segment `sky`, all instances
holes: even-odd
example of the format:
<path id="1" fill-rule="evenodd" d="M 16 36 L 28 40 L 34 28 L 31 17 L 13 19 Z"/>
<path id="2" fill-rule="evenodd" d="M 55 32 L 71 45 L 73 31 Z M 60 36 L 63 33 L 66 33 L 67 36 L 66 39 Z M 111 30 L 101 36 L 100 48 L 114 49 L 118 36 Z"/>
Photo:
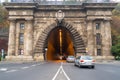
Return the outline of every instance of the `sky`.
<path id="1" fill-rule="evenodd" d="M 4 2 L 6 0 L 0 0 L 0 2 Z M 11 0 L 7 0 L 9 1 Z"/>
<path id="2" fill-rule="evenodd" d="M 112 1 L 120 2 L 120 0 L 114 0 Z"/>
<path id="3" fill-rule="evenodd" d="M 120 0 L 114 0 L 112 1 L 120 2 Z M 0 0 L 0 2 L 4 2 L 6 0 Z M 9 1 L 11 0 L 7 0 Z"/>

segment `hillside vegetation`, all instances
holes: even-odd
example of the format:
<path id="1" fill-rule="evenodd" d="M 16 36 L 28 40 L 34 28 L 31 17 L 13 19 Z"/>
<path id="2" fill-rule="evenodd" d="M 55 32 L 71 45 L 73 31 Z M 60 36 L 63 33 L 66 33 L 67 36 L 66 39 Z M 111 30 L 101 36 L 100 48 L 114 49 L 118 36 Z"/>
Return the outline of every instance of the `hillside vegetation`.
<path id="1" fill-rule="evenodd" d="M 120 4 L 118 4 L 116 8 L 116 9 L 113 10 L 113 14 L 112 19 L 113 19 L 111 23 L 112 23 L 111 32 L 112 30 L 112 45 L 113 45 L 111 50 L 113 55 L 115 56 L 115 59 L 120 60 Z"/>
<path id="2" fill-rule="evenodd" d="M 8 13 L 6 9 L 0 4 L 0 27 L 8 27 L 9 25 L 9 23 L 7 19 L 8 15 Z"/>
<path id="3" fill-rule="evenodd" d="M 5 53 L 4 54 L 8 53 L 7 52 L 8 46 L 8 32 L 9 26 L 8 28 L 9 24 L 7 17 L 8 19 L 8 12 L 0 3 L 0 60 L 1 58 L 1 49 L 4 49 Z"/>

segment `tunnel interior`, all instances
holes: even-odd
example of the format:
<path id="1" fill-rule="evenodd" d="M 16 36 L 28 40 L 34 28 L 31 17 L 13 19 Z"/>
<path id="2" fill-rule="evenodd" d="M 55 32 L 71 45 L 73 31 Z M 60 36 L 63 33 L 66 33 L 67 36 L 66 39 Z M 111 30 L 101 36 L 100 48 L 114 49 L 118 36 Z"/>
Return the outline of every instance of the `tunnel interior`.
<path id="1" fill-rule="evenodd" d="M 63 27 L 59 28 L 61 27 L 57 27 L 55 28 L 49 33 L 47 41 L 47 50 L 45 54 L 46 54 L 46 59 L 47 61 L 60 60 L 66 60 L 66 58 L 70 55 L 71 55 L 75 56 L 75 52 L 73 44 L 73 40 L 69 31 L 69 30 Z"/>

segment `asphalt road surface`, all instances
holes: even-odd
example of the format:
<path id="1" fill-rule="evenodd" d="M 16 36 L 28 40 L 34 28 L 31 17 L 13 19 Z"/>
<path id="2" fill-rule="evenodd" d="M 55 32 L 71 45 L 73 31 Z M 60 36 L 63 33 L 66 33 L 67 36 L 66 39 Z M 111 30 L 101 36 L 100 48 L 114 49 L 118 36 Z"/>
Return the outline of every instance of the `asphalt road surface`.
<path id="1" fill-rule="evenodd" d="M 74 66 L 74 63 L 64 63 L 48 62 L 34 62 L 30 63 L 9 63 L 1 64 L 0 62 L 0 80 L 120 80 L 120 64 L 97 64 L 95 65 L 95 69 L 90 69 L 86 67 L 82 68 L 81 68 Z"/>

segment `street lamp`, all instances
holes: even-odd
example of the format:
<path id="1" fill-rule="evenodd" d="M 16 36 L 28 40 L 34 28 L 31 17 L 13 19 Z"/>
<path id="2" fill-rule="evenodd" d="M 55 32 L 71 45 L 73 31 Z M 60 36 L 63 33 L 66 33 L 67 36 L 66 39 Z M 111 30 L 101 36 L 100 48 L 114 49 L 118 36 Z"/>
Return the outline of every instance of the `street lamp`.
<path id="1" fill-rule="evenodd" d="M 45 48 L 45 51 L 47 51 L 47 48 Z"/>
<path id="2" fill-rule="evenodd" d="M 45 53 L 42 55 L 44 56 L 44 60 L 46 60 L 46 57 L 48 48 L 45 48 Z"/>

